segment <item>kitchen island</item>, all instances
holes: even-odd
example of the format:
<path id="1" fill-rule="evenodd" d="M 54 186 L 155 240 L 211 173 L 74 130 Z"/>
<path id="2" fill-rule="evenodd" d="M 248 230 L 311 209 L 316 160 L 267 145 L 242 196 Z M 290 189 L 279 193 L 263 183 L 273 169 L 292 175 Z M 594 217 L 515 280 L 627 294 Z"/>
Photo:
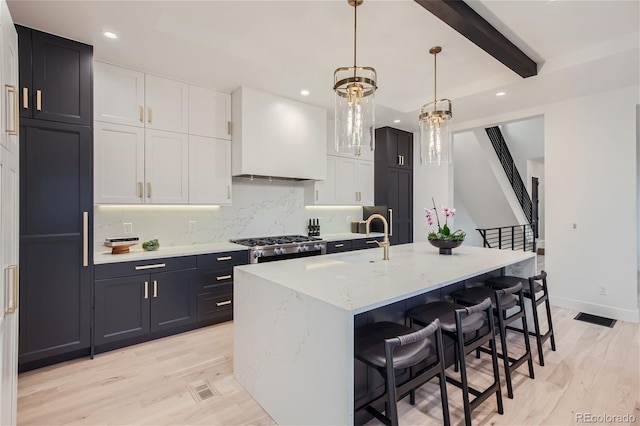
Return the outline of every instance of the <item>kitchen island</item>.
<path id="1" fill-rule="evenodd" d="M 323 424 L 340 425 L 354 423 L 354 390 L 358 392 L 354 377 L 353 341 L 354 327 L 382 319 L 402 322 L 405 310 L 470 283 L 503 273 L 531 277 L 535 272 L 535 253 L 506 251 L 463 246 L 454 250 L 454 255 L 438 255 L 438 249 L 427 243 L 415 243 L 390 247 L 390 261 L 382 261 L 382 249 L 375 249 L 236 267 L 234 273 L 234 376 L 279 425 Z"/>

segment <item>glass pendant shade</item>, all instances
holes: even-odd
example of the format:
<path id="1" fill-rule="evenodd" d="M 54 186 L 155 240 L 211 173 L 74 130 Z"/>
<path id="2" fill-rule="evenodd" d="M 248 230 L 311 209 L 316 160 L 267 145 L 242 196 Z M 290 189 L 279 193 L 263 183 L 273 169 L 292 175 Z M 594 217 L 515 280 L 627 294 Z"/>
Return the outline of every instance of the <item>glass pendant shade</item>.
<path id="1" fill-rule="evenodd" d="M 359 157 L 364 150 L 375 150 L 375 133 L 374 129 L 375 123 L 375 91 L 376 73 L 374 69 L 369 67 L 345 67 L 336 69 L 334 76 L 335 104 L 335 136 L 336 152 L 350 152 Z"/>
<path id="2" fill-rule="evenodd" d="M 449 163 L 452 161 L 451 136 L 450 132 L 451 104 L 450 100 L 440 100 L 427 104 L 422 107 L 419 123 L 420 133 L 420 160 L 421 164 L 434 164 L 439 165 L 443 163 Z M 438 109 L 440 103 L 444 108 Z"/>
<path id="3" fill-rule="evenodd" d="M 420 164 L 433 164 L 438 165 L 452 162 L 452 144 L 450 130 L 450 121 L 452 117 L 452 105 L 450 99 L 442 99 L 438 100 L 436 96 L 437 86 L 437 54 L 443 50 L 440 46 L 434 46 L 428 52 L 434 56 L 434 101 L 423 105 L 421 108 L 419 119 L 420 139 Z"/>

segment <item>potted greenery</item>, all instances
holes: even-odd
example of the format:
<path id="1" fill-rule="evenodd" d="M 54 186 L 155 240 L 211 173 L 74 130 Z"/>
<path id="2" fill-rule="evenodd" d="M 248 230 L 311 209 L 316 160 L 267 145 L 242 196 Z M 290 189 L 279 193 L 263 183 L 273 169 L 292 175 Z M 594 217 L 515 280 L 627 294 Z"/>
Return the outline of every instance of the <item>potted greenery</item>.
<path id="1" fill-rule="evenodd" d="M 435 215 L 438 228 L 437 232 L 433 231 L 428 234 L 428 239 L 431 244 L 439 249 L 440 254 L 450 255 L 452 252 L 451 250 L 461 245 L 467 233 L 459 229 L 453 232 L 450 229 L 447 222 L 449 217 L 453 217 L 455 213 L 455 209 L 444 206 L 441 206 L 440 210 L 444 214 L 445 220 L 444 226 L 441 226 L 439 219 L 438 210 L 436 207 L 435 202 L 432 197 L 434 207 L 429 209 L 425 208 L 425 218 L 426 222 L 429 226 L 433 226 L 433 216 Z"/>

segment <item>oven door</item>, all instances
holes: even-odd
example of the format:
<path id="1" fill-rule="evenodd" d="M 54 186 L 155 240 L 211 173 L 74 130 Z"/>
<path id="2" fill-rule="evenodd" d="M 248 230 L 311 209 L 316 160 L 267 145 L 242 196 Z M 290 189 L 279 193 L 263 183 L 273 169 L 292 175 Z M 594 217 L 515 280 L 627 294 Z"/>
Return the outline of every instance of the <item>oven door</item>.
<path id="1" fill-rule="evenodd" d="M 311 251 L 299 252 L 294 253 L 271 255 L 257 258 L 258 263 L 262 263 L 267 262 L 283 260 L 289 259 L 306 257 L 319 255 L 323 254 L 321 250 L 309 250 Z"/>

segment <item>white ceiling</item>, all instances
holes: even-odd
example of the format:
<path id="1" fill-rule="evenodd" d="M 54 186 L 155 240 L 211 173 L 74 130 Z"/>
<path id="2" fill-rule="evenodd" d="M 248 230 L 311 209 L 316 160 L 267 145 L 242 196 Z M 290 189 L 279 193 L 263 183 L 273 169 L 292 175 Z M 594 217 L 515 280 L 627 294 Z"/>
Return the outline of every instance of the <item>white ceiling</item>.
<path id="1" fill-rule="evenodd" d="M 558 100 L 639 83 L 640 1 L 605 1 L 554 0 L 467 1 L 474 9 L 538 63 L 539 75 L 524 80 L 411 0 L 366 0 L 358 10 L 358 66 L 374 66 L 378 73 L 377 126 L 387 125 L 415 131 L 419 106 L 433 99 L 433 57 L 427 52 L 432 45 L 442 45 L 443 51 L 438 57 L 438 96 L 452 99 L 455 120 L 465 121 Z M 101 60 L 230 92 L 243 84 L 325 107 L 331 116 L 333 108 L 333 72 L 336 67 L 353 65 L 353 10 L 345 0 L 247 1 L 61 1 L 7 0 L 14 22 L 94 45 L 94 59 Z M 120 35 L 117 40 L 106 39 L 100 33 L 109 29 Z M 312 93 L 304 99 L 299 93 L 304 87 Z M 507 96 L 496 98 L 495 92 L 507 91 Z M 391 122 L 396 118 L 403 120 L 399 125 Z"/>

